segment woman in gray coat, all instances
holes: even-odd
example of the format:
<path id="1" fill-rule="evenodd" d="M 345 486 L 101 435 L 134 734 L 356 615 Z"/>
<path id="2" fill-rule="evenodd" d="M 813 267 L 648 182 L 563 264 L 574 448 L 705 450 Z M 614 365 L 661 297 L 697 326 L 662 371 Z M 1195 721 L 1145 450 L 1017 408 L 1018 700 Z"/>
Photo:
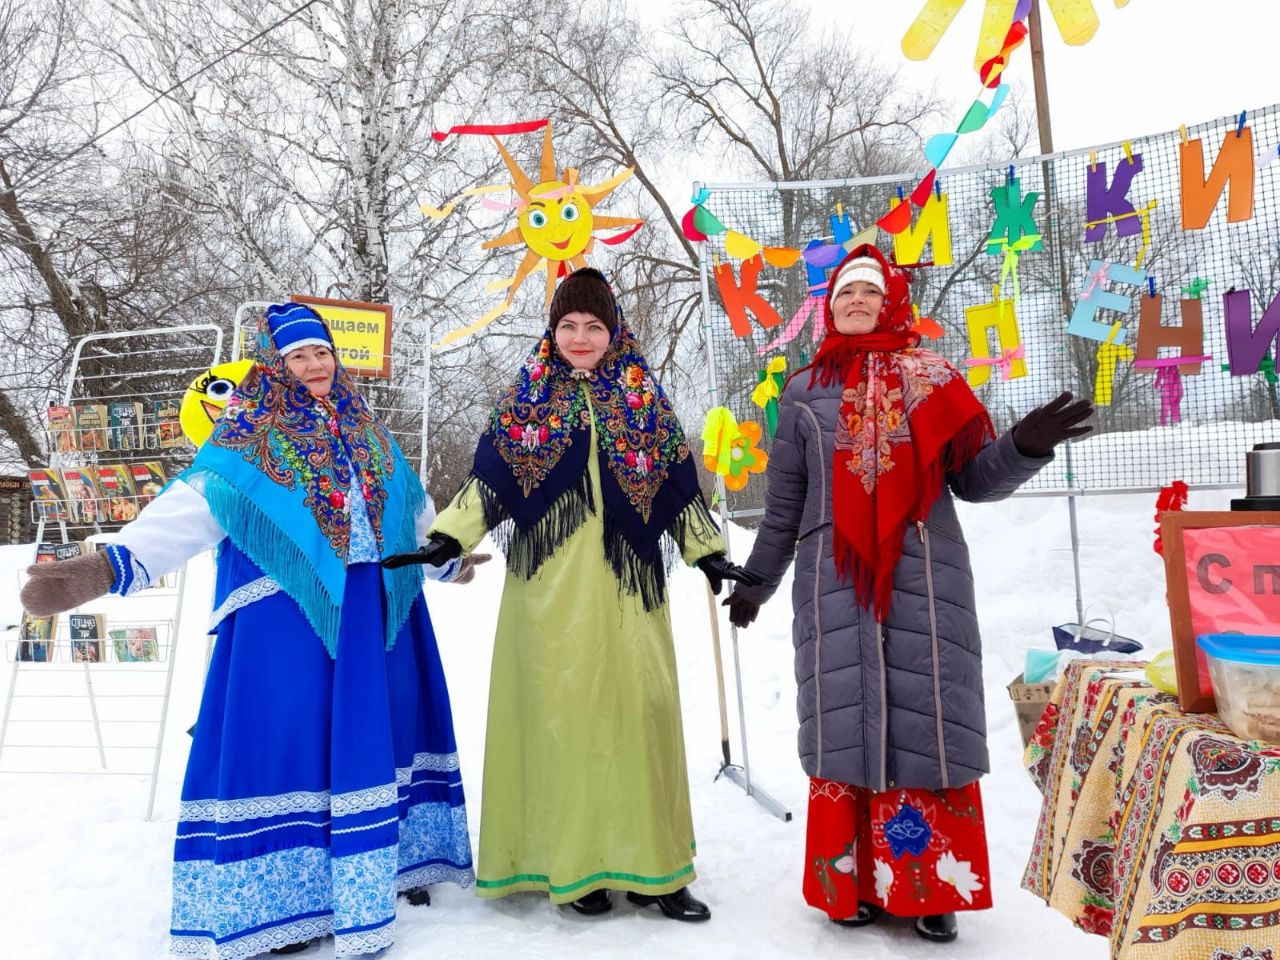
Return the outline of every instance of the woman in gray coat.
<path id="1" fill-rule="evenodd" d="M 946 942 L 956 937 L 955 911 L 990 907 L 990 884 L 978 778 L 988 770 L 980 647 L 971 566 L 950 493 L 972 502 L 1006 498 L 1050 460 L 1057 443 L 1089 432 L 1090 402 L 1065 395 L 1027 415 L 1009 434 L 996 438 L 989 417 L 960 372 L 938 355 L 920 348 L 912 326 L 908 276 L 869 244 L 852 251 L 832 275 L 826 305 L 826 336 L 812 364 L 792 377 L 781 396 L 779 422 L 767 472 L 766 512 L 746 568 L 762 578 L 759 586 L 738 585 L 726 602 L 736 627 L 749 626 L 795 557 L 793 625 L 802 765 L 811 779 L 804 888 L 805 900 L 845 926 L 866 925 L 884 913 L 915 918 L 915 931 L 927 939 Z"/>

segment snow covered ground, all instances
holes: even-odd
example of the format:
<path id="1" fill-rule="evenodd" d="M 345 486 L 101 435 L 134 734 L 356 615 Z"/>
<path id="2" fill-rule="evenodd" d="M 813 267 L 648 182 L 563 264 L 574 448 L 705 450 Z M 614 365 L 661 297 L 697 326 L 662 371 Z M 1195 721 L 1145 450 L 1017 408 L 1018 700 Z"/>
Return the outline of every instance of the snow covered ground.
<path id="1" fill-rule="evenodd" d="M 430 908 L 401 906 L 393 958 L 676 958 L 857 956 L 866 960 L 895 957 L 1022 958 L 1036 954 L 1100 960 L 1107 955 L 1103 939 L 1082 933 L 1019 886 L 1041 799 L 1021 766 L 1016 720 L 1004 686 L 1020 671 L 1027 646 L 1052 647 L 1050 625 L 1075 619 L 1066 501 L 1039 497 L 960 509 L 974 559 L 984 640 L 992 773 L 983 780 L 995 899 L 992 911 L 960 916 L 961 939 L 945 949 L 923 942 L 901 921 L 855 930 L 838 927 L 804 904 L 800 894 L 807 783 L 796 758 L 788 583 L 740 640 L 752 775 L 795 814 L 790 824 L 773 818 L 730 781 L 714 781 L 720 750 L 713 661 L 703 578 L 684 568 L 673 579 L 673 609 L 699 854 L 696 892 L 711 904 L 714 918 L 704 925 L 677 924 L 616 899 L 613 914 L 588 919 L 531 894 L 481 902 L 470 890 L 437 887 Z M 162 957 L 167 943 L 171 845 L 187 739 L 198 705 L 212 577 L 208 557 L 192 562 L 183 631 L 178 644 L 171 717 L 154 823 L 144 821 L 148 777 L 15 773 L 20 769 L 92 770 L 97 755 L 92 749 L 6 748 L 0 762 L 0 949 L 7 960 Z M 1115 611 L 1118 630 L 1157 651 L 1170 645 L 1162 563 L 1151 548 L 1154 497 L 1146 494 L 1080 500 L 1085 601 Z M 477 835 L 488 671 L 502 573 L 494 562 L 467 588 L 430 584 L 428 594 L 450 686 L 475 841 Z M 13 743 L 91 743 L 87 724 L 58 722 L 86 716 L 83 699 L 19 699 L 8 738 Z M 19 675 L 18 692 L 81 693 L 84 681 L 77 668 L 33 665 Z M 17 573 L 32 551 L 0 547 L 0 626 L 18 621 Z M 154 717 L 159 700 L 124 697 L 103 700 L 103 717 Z M 735 759 L 741 761 L 727 620 L 721 620 Z M 108 693 L 145 679 L 95 667 L 95 689 Z M 150 755 L 144 750 L 110 751 L 112 769 L 147 770 Z M 107 733 L 112 742 L 147 743 L 154 726 L 117 724 Z M 1192 509 L 1225 509 L 1232 492 L 1196 492 Z M 6 633 L 0 691 L 8 689 L 14 631 Z M 731 549 L 741 559 L 749 548 L 751 534 L 734 529 Z M 164 674 L 149 674 L 137 692 L 160 692 Z M 332 941 L 310 947 L 301 957 L 332 957 Z"/>

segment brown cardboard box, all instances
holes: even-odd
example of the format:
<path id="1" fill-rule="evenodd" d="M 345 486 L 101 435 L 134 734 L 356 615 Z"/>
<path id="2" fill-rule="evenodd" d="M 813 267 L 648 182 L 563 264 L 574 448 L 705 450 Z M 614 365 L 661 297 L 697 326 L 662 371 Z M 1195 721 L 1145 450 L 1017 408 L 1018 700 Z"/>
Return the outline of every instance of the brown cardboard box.
<path id="1" fill-rule="evenodd" d="M 1018 721 L 1019 729 L 1024 748 L 1026 747 L 1039 721 L 1056 685 L 1056 681 L 1032 684 L 1023 682 L 1023 674 L 1021 673 L 1006 687 L 1013 702 Z"/>

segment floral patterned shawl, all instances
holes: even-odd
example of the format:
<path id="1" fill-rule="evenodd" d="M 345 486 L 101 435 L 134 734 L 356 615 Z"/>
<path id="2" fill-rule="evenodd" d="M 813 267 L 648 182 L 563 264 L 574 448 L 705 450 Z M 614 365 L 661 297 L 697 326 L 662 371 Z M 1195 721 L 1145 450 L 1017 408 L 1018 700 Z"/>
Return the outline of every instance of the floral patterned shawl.
<path id="1" fill-rule="evenodd" d="M 678 526 L 695 518 L 713 524 L 700 493 L 695 466 L 681 426 L 665 394 L 652 375 L 626 322 L 620 316 L 613 340 L 597 368 L 587 373 L 576 371 L 554 349 L 552 331 L 546 331 L 496 405 L 475 453 L 472 477 L 484 504 L 487 524 L 497 530 L 510 569 L 528 579 L 584 521 L 588 512 L 596 512 L 588 472 L 593 414 L 599 455 L 606 557 L 624 590 L 640 595 L 647 610 L 665 601 L 665 572 L 674 554 L 663 533 L 682 538 Z"/>
<path id="2" fill-rule="evenodd" d="M 889 262 L 875 246 L 864 244 L 852 250 L 845 261 L 868 255 L 880 261 L 886 280 L 885 298 L 875 329 L 864 335 L 843 335 L 835 327 L 830 293 L 826 302 L 826 336 L 809 368 L 811 378 L 828 384 L 838 377 L 844 384 L 835 439 L 832 492 L 834 529 L 833 548 L 838 572 L 853 583 L 859 603 L 883 621 L 892 598 L 893 572 L 901 553 L 906 525 L 925 520 L 949 473 L 964 467 L 995 435 L 990 418 L 961 373 L 940 355 L 918 347 L 920 336 L 913 331 L 908 274 Z"/>
<path id="3" fill-rule="evenodd" d="M 425 501 L 424 490 L 391 435 L 366 403 L 339 359 L 331 393 L 318 400 L 288 370 L 264 319 L 260 325 L 254 365 L 230 398 L 208 441 L 202 446 L 189 472 L 201 475 L 205 496 L 215 517 L 237 547 L 296 600 L 332 655 L 335 651 L 351 535 L 349 499 L 352 484 L 359 483 L 382 556 L 416 548 L 415 520 Z M 382 572 L 388 599 L 388 648 L 421 588 L 423 569 L 415 565 Z"/>

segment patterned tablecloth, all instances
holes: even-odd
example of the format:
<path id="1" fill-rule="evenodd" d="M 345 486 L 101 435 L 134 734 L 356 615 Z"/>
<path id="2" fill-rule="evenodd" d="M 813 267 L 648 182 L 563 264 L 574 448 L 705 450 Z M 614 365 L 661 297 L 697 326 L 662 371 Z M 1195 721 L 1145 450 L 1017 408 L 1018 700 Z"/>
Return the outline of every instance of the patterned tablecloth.
<path id="1" fill-rule="evenodd" d="M 1280 960 L 1280 746 L 1236 738 L 1215 714 L 1184 714 L 1175 699 L 1148 685 L 1137 662 L 1075 661 L 1061 679 L 1027 749 L 1024 760 L 1044 799 L 1023 885 L 1086 931 L 1108 937 L 1111 957 L 1126 960 Z"/>

